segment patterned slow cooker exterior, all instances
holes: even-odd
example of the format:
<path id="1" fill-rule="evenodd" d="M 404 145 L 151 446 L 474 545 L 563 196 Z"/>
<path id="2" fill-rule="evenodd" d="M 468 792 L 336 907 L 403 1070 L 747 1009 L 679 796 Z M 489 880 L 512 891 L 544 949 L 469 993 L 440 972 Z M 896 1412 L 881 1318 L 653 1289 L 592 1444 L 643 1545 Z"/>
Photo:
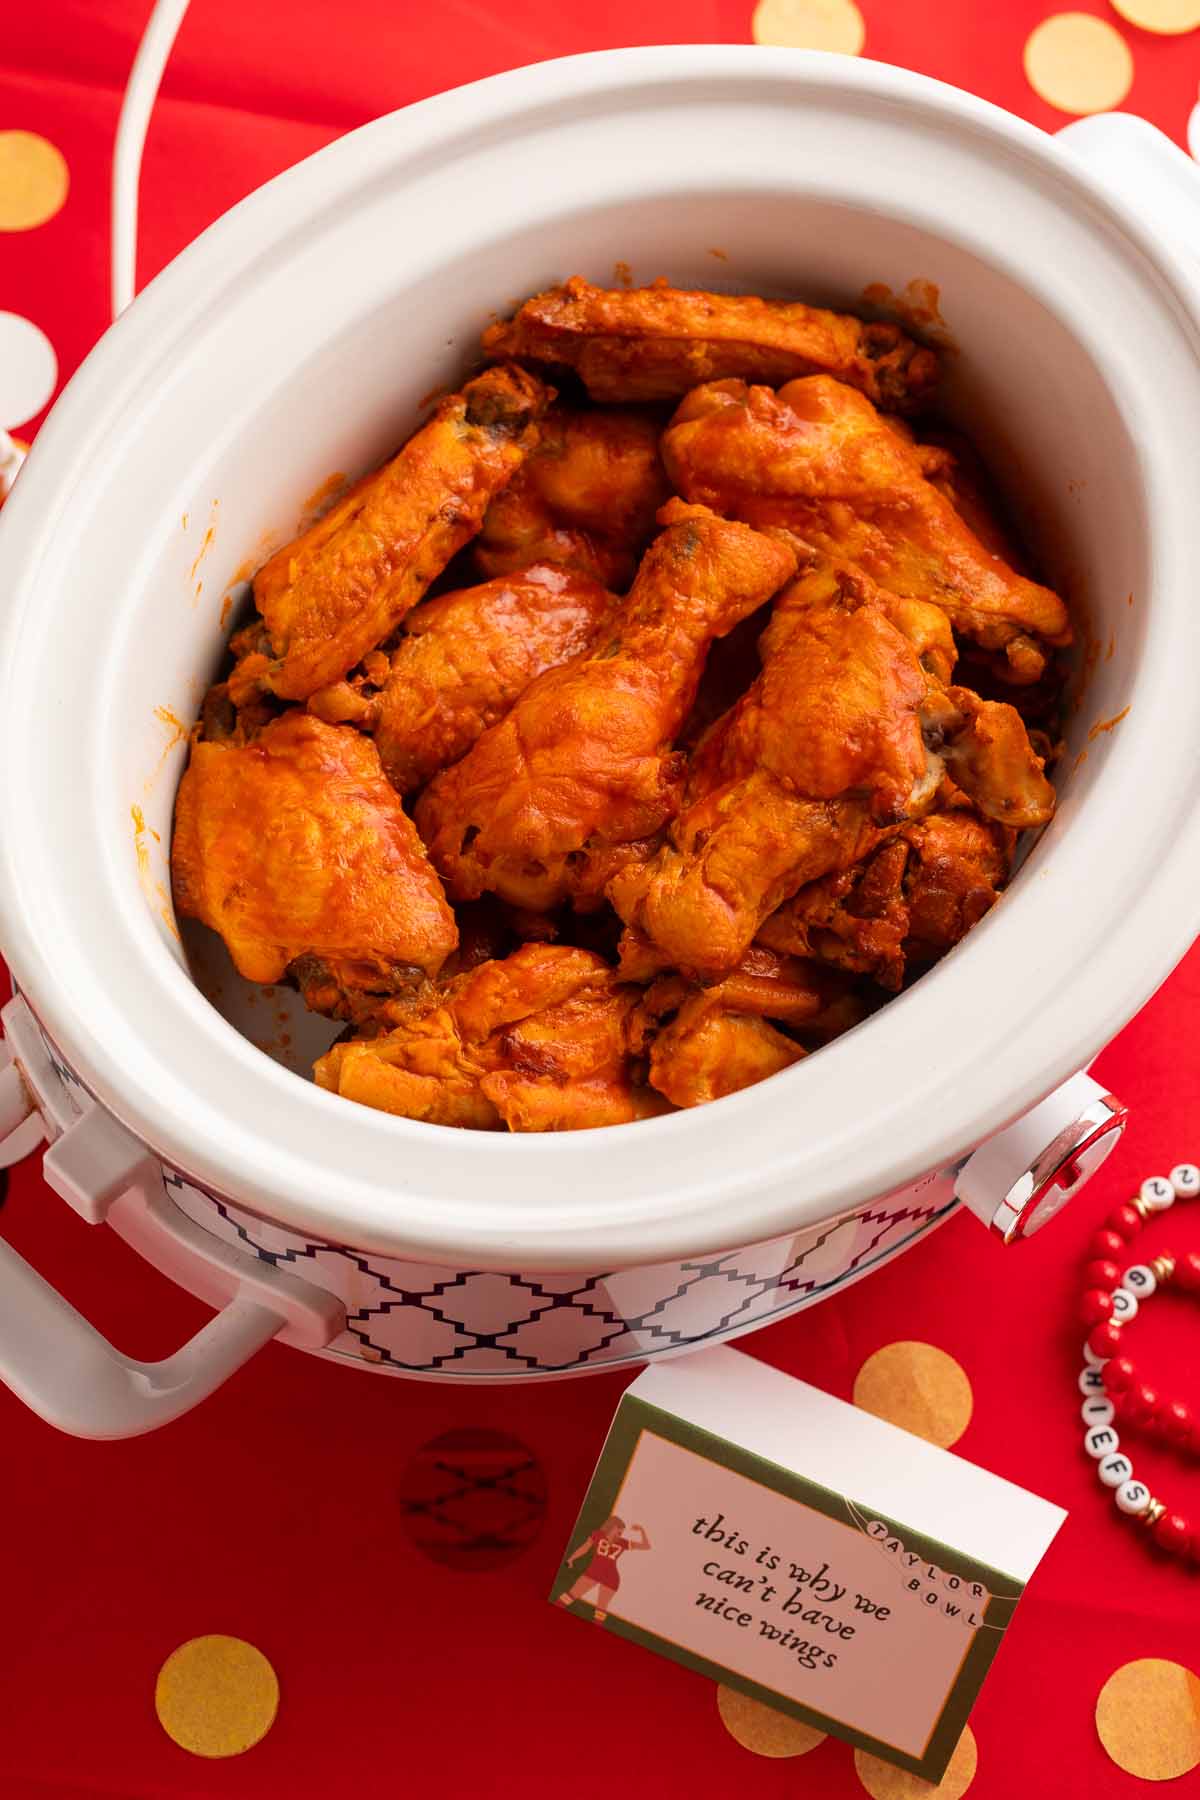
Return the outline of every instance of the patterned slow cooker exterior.
<path id="1" fill-rule="evenodd" d="M 246 1256 L 285 1270 L 333 1293 L 345 1308 L 345 1328 L 316 1354 L 409 1378 L 512 1382 L 587 1374 L 730 1339 L 813 1304 L 897 1255 L 945 1219 L 954 1208 L 955 1165 L 841 1217 L 756 1246 L 680 1261 L 584 1275 L 460 1270 L 393 1259 L 299 1235 L 203 1187 L 185 1172 L 160 1163 L 165 1198 L 199 1228 Z M 91 1095 L 42 1028 L 47 1055 L 76 1112 L 91 1102 Z"/>
<path id="2" fill-rule="evenodd" d="M 463 1271 L 398 1261 L 299 1237 L 203 1190 L 180 1172 L 163 1169 L 167 1195 L 193 1222 L 234 1246 L 333 1291 L 346 1307 L 346 1328 L 321 1354 L 408 1376 L 509 1381 L 583 1373 L 728 1339 L 808 1305 L 893 1257 L 944 1219 L 954 1206 L 952 1171 L 926 1178 L 921 1184 L 829 1223 L 748 1249 L 616 1272 L 556 1275 Z"/>

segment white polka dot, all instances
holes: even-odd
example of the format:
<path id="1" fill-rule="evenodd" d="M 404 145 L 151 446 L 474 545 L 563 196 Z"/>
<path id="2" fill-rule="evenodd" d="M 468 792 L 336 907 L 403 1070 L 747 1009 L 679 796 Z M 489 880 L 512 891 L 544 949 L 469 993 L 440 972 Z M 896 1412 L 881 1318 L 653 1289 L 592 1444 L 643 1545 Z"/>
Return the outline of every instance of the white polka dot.
<path id="1" fill-rule="evenodd" d="M 18 314 L 0 311 L 0 429 L 10 429 L 25 423 L 41 410 L 53 396 L 58 378 L 57 359 L 49 339 L 34 323 Z"/>

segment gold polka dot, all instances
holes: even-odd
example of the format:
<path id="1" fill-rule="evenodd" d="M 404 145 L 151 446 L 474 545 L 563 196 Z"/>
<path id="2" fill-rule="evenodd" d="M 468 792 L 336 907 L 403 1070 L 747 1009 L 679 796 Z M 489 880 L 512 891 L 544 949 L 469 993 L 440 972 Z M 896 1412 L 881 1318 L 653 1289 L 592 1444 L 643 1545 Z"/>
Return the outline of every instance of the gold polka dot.
<path id="1" fill-rule="evenodd" d="M 1113 1762 L 1129 1774 L 1146 1781 L 1163 1781 L 1181 1777 L 1200 1766 L 1200 1679 L 1188 1669 L 1172 1661 L 1150 1658 L 1132 1661 L 1117 1669 L 1104 1684 L 1096 1704 L 1096 1726 L 1102 1745 Z"/>
<path id="2" fill-rule="evenodd" d="M 1118 107 L 1129 92 L 1135 74 L 1132 53 L 1116 27 L 1106 20 L 1085 13 L 1064 13 L 1051 16 L 1036 27 L 1024 44 L 1024 71 L 1035 92 L 1052 106 L 1071 114 L 1090 114 Z"/>
<path id="3" fill-rule="evenodd" d="M 860 1750 L 854 1752 L 856 1773 L 863 1787 L 873 1800 L 929 1800 L 934 1795 L 940 1800 L 959 1800 L 970 1788 L 977 1770 L 977 1745 L 970 1727 L 966 1725 L 958 1741 L 944 1775 L 939 1783 L 931 1783 Z"/>
<path id="4" fill-rule="evenodd" d="M 971 1384 L 960 1364 L 945 1352 L 924 1342 L 901 1341 L 885 1346 L 866 1359 L 855 1378 L 853 1402 L 864 1410 L 945 1448 L 956 1442 L 968 1425 L 974 1405 Z"/>
<path id="5" fill-rule="evenodd" d="M 260 1741 L 274 1723 L 279 1701 L 278 1680 L 270 1663 L 253 1645 L 233 1636 L 209 1635 L 189 1640 L 172 1652 L 159 1671 L 155 1691 L 155 1710 L 165 1731 L 179 1746 L 200 1757 L 221 1758 L 242 1754 Z"/>
<path id="6" fill-rule="evenodd" d="M 1181 35 L 1200 27 L 1200 0 L 1111 0 L 1114 10 L 1128 22 L 1147 31 L 1164 35 Z"/>
<path id="7" fill-rule="evenodd" d="M 752 35 L 755 42 L 762 45 L 815 49 L 856 55 L 863 49 L 866 33 L 863 17 L 854 0 L 758 0 L 752 19 Z"/>
<path id="8" fill-rule="evenodd" d="M 0 231 L 22 231 L 41 225 L 54 216 L 64 204 L 68 192 L 69 178 L 67 163 L 57 147 L 40 135 L 21 130 L 0 131 Z"/>
<path id="9" fill-rule="evenodd" d="M 720 1717 L 728 1732 L 741 1746 L 757 1755 L 772 1758 L 790 1758 L 806 1754 L 825 1739 L 825 1733 L 731 1688 L 722 1685 L 717 1687 L 717 1703 Z"/>

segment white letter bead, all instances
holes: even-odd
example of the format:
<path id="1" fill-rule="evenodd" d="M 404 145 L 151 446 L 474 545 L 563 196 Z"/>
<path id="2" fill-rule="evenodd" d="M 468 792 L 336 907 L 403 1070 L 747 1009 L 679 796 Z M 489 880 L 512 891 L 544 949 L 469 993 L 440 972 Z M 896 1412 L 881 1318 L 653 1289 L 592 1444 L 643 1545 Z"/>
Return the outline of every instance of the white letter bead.
<path id="1" fill-rule="evenodd" d="M 1095 1394 L 1103 1395 L 1105 1391 L 1103 1371 L 1102 1367 L 1087 1367 L 1082 1370 L 1078 1378 L 1078 1388 L 1086 1396 Z"/>
<path id="2" fill-rule="evenodd" d="M 1097 1460 L 1117 1451 L 1120 1442 L 1118 1434 L 1108 1425 L 1098 1425 L 1092 1427 L 1085 1433 L 1084 1446 L 1088 1454 Z"/>
<path id="3" fill-rule="evenodd" d="M 1171 1182 L 1162 1176 L 1153 1176 L 1143 1182 L 1140 1189 L 1140 1197 L 1151 1211 L 1164 1210 L 1172 1205 L 1175 1196 L 1174 1189 Z"/>
<path id="4" fill-rule="evenodd" d="M 1118 1324 L 1123 1324 L 1133 1319 L 1139 1310 L 1136 1295 L 1128 1288 L 1122 1286 L 1113 1291 L 1111 1321 Z"/>
<path id="5" fill-rule="evenodd" d="M 1114 1495 L 1117 1506 L 1123 1513 L 1136 1516 L 1146 1511 L 1150 1503 L 1150 1493 L 1144 1483 L 1133 1479 L 1128 1479 L 1117 1488 Z"/>
<path id="6" fill-rule="evenodd" d="M 1087 1368 L 1100 1369 L 1107 1359 L 1099 1356 L 1091 1349 L 1089 1344 L 1085 1343 L 1083 1349 L 1084 1361 Z"/>
<path id="7" fill-rule="evenodd" d="M 1151 1296 L 1156 1292 L 1157 1280 L 1152 1269 L 1146 1264 L 1132 1266 L 1122 1276 L 1122 1286 L 1136 1294 L 1141 1300 Z"/>
<path id="8" fill-rule="evenodd" d="M 1084 1400 L 1081 1409 L 1081 1417 L 1088 1426 L 1104 1426 L 1111 1423 L 1115 1415 L 1115 1407 L 1110 1399 L 1098 1395 Z"/>
<path id="9" fill-rule="evenodd" d="M 1129 1458 L 1123 1453 L 1115 1453 L 1104 1457 L 1097 1465 L 1097 1473 L 1101 1482 L 1107 1486 L 1117 1488 L 1133 1477 L 1133 1468 Z"/>
<path id="10" fill-rule="evenodd" d="M 1200 1191 L 1200 1168 L 1193 1164 L 1183 1163 L 1172 1169 L 1169 1179 L 1176 1197 L 1183 1198 L 1195 1197 Z"/>

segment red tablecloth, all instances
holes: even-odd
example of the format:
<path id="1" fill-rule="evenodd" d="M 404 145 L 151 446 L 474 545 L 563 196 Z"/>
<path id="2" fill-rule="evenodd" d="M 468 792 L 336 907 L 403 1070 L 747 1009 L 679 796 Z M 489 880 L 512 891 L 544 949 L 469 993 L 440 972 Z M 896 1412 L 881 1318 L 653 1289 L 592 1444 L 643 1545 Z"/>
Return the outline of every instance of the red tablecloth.
<path id="1" fill-rule="evenodd" d="M 724 1731 L 708 1683 L 550 1610 L 544 1596 L 624 1377 L 483 1391 L 370 1378 L 273 1346 L 194 1416 L 149 1439 L 103 1447 L 59 1437 L 0 1390 L 6 1552 L 0 1611 L 0 1796 L 9 1797 L 467 1794 L 545 1796 L 776 1794 L 862 1795 L 849 1749 L 831 1739 L 798 1761 L 753 1757 Z M 1200 1003 L 1200 953 L 1196 952 L 1101 1059 L 1097 1070 L 1134 1108 L 1128 1136 L 1087 1197 L 1032 1245 L 1004 1254 L 965 1216 L 871 1281 L 748 1341 L 752 1353 L 848 1396 L 862 1358 L 895 1338 L 925 1338 L 952 1353 L 970 1375 L 976 1408 L 958 1451 L 1068 1506 L 1072 1515 L 1032 1586 L 976 1709 L 977 1797 L 1129 1795 L 1136 1784 L 1108 1761 L 1093 1730 L 1095 1695 L 1114 1666 L 1147 1655 L 1200 1665 L 1200 1579 L 1153 1555 L 1117 1519 L 1079 1447 L 1076 1302 L 1080 1251 L 1098 1215 L 1147 1173 L 1200 1153 L 1196 1010 Z M 242 193 L 349 127 L 447 85 L 555 54 L 624 43 L 748 39 L 749 0 L 615 0 L 603 9 L 565 9 L 540 0 L 453 0 L 421 10 L 386 0 L 193 1 L 151 133 L 145 168 L 141 262 L 143 280 Z M 147 0 L 10 0 L 0 41 L 0 127 L 37 131 L 59 145 L 71 168 L 70 198 L 49 224 L 0 237 L 0 303 L 43 327 L 67 375 L 106 324 L 108 162 L 120 91 Z M 530 1546 L 490 1570 L 432 1558 L 413 1537 L 402 1506 L 422 1446 L 442 1432 L 483 1426 L 515 1436 L 543 1470 L 549 1500 Z M 16 1172 L 2 1230 L 129 1352 L 158 1357 L 199 1324 L 205 1311 L 51 1196 L 32 1162 Z M 1025 85 L 1020 50 L 1049 1 L 863 0 L 869 53 L 958 82 L 1049 127 L 1064 122 Z M 167 1740 L 152 1710 L 155 1671 L 176 1644 L 207 1631 L 246 1636 L 273 1661 L 284 1696 L 275 1728 L 245 1757 L 201 1763 Z M 1129 29 L 1138 72 L 1128 104 L 1182 140 L 1200 76 L 1200 36 L 1163 40 Z M 1169 1390 L 1199 1399 L 1185 1302 L 1169 1301 L 1139 1325 L 1139 1356 Z M 1200 1519 L 1200 1474 L 1148 1449 L 1138 1469 Z M 1145 1245 L 1200 1246 L 1200 1206 L 1155 1225 Z"/>

